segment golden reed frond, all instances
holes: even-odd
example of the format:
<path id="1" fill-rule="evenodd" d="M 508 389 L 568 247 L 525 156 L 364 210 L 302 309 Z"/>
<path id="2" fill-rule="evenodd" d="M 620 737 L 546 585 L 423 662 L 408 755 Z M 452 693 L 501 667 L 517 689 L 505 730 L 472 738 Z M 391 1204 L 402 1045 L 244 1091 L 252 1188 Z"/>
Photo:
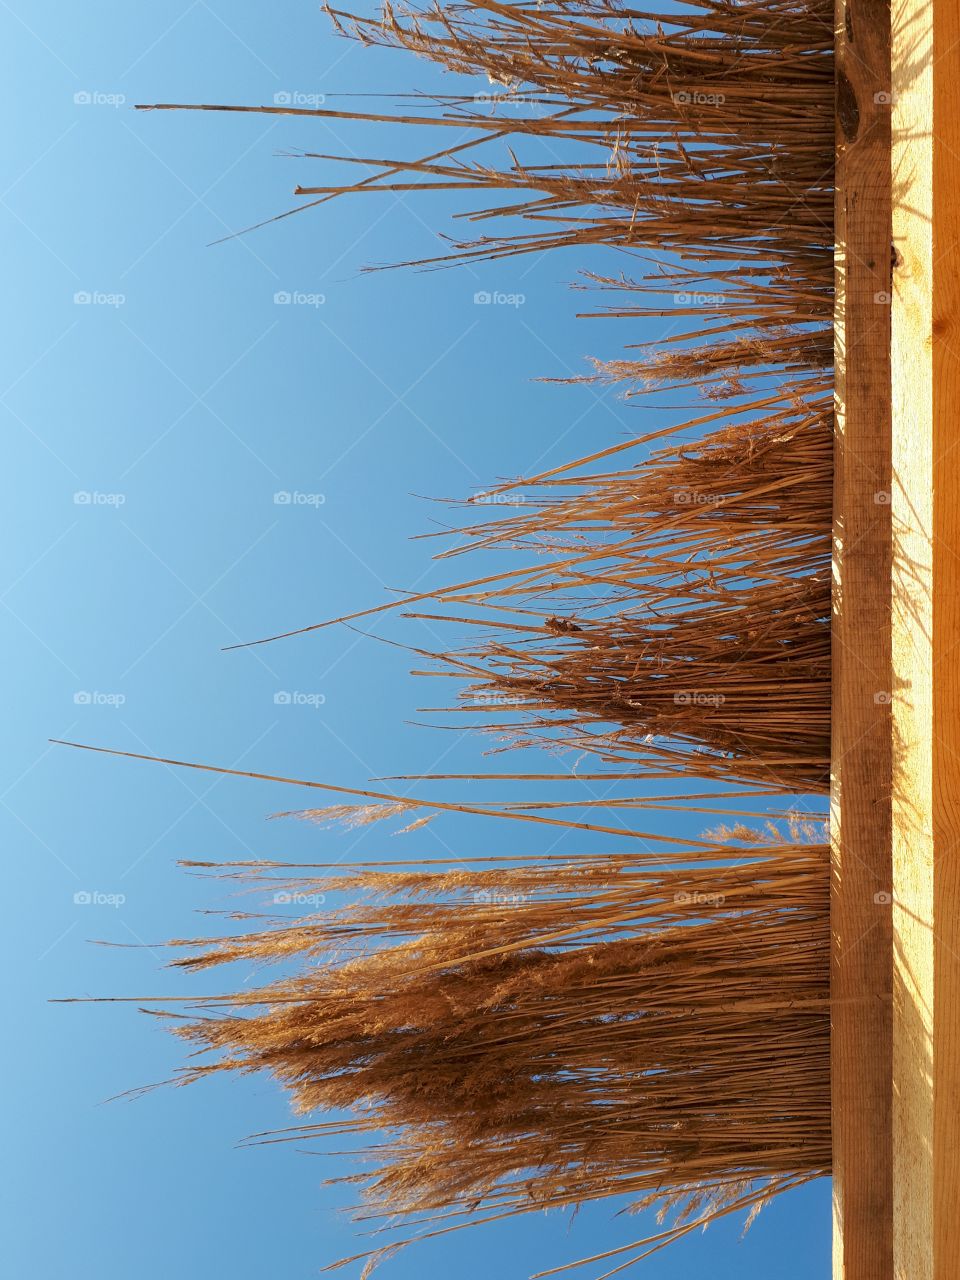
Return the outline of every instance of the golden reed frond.
<path id="1" fill-rule="evenodd" d="M 234 961 L 301 963 L 300 974 L 196 1004 L 199 1017 L 174 1023 L 173 1031 L 218 1060 L 188 1067 L 180 1079 L 192 1082 L 223 1071 L 267 1071 L 291 1090 L 298 1111 L 345 1110 L 350 1116 L 330 1123 L 306 1123 L 273 1139 L 379 1134 L 374 1169 L 344 1180 L 363 1187 L 368 1214 L 398 1217 L 415 1237 L 434 1224 L 575 1204 L 620 1194 L 646 1206 L 669 1191 L 701 1196 L 713 1211 L 758 1200 L 829 1170 L 828 852 L 823 844 L 762 844 L 749 850 L 718 842 L 712 849 L 445 869 L 374 864 L 348 874 L 292 876 L 283 865 L 227 866 L 225 872 L 271 886 L 275 900 L 325 903 L 318 914 L 236 935 L 172 943 L 188 952 L 174 963 L 191 970 Z"/>

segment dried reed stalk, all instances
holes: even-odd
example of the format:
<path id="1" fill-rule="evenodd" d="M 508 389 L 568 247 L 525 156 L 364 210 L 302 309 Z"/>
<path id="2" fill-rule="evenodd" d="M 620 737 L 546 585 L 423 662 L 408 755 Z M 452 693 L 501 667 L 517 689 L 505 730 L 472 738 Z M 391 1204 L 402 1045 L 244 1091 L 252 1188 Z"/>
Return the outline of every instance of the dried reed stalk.
<path id="1" fill-rule="evenodd" d="M 338 1180 L 364 1188 L 364 1218 L 396 1217 L 409 1239 L 477 1220 L 626 1194 L 636 1209 L 664 1200 L 686 1206 L 674 1228 L 616 1251 L 629 1262 L 708 1217 L 763 1200 L 829 1169 L 828 853 L 824 845 L 799 842 L 735 850 L 729 844 L 672 853 L 611 855 L 560 861 L 516 860 L 455 870 L 370 863 L 349 874 L 291 874 L 282 864 L 225 864 L 220 873 L 268 884 L 278 900 L 349 895 L 347 904 L 265 928 L 259 914 L 250 933 L 173 942 L 187 953 L 174 963 L 191 971 L 234 961 L 301 963 L 298 974 L 196 1004 L 198 1016 L 177 1019 L 172 1030 L 218 1060 L 187 1067 L 179 1079 L 190 1083 L 224 1071 L 268 1071 L 291 1090 L 297 1111 L 347 1110 L 349 1117 L 260 1137 L 264 1140 L 378 1134 L 374 1169 Z"/>
<path id="2" fill-rule="evenodd" d="M 473 677 L 464 695 L 506 739 L 592 750 L 610 765 L 756 781 L 786 791 L 824 789 L 829 774 L 829 538 L 831 507 L 833 216 L 833 103 L 832 6 L 822 0 L 696 0 L 657 16 L 602 0 L 527 5 L 471 0 L 400 12 L 388 4 L 378 19 L 330 10 L 338 29 L 363 41 L 408 49 L 459 73 L 485 75 L 492 93 L 431 99 L 433 115 L 390 115 L 320 109 L 203 107 L 460 127 L 469 139 L 418 160 L 350 158 L 372 171 L 355 182 L 297 188 L 315 204 L 340 195 L 399 189 L 503 191 L 506 201 L 465 216 L 490 226 L 507 215 L 534 223 L 536 230 L 457 241 L 438 263 L 589 244 L 642 249 L 660 261 L 639 280 L 592 275 L 590 285 L 608 294 L 674 293 L 671 309 L 613 303 L 602 314 L 697 316 L 695 329 L 675 333 L 657 355 L 597 362 L 595 377 L 625 384 L 629 393 L 688 384 L 729 405 L 729 425 L 692 448 L 663 453 L 638 467 L 572 478 L 572 467 L 524 482 L 526 513 L 465 534 L 472 545 L 535 549 L 540 564 L 407 599 L 479 607 L 495 639 L 444 658 L 448 670 Z M 493 167 L 465 153 L 510 139 L 509 167 Z M 502 706 L 516 707 L 520 720 L 491 719 Z M 743 416 L 772 401 L 766 418 Z"/>
<path id="3" fill-rule="evenodd" d="M 699 280 L 732 289 L 728 302 L 743 327 L 779 330 L 786 324 L 830 326 L 832 316 L 833 14 L 828 0 L 770 0 L 763 4 L 726 0 L 686 0 L 671 13 L 649 14 L 606 0 L 575 0 L 531 5 L 471 0 L 403 11 L 386 4 L 377 19 L 329 8 L 338 28 L 368 44 L 388 44 L 416 52 L 456 72 L 486 76 L 486 94 L 433 96 L 424 105 L 441 107 L 439 114 L 380 113 L 314 108 L 159 104 L 145 109 L 243 111 L 456 128 L 473 136 L 420 160 L 349 158 L 376 171 L 354 183 L 300 186 L 298 194 L 317 197 L 302 209 L 342 194 L 416 188 L 517 192 L 526 197 L 465 215 L 476 222 L 518 215 L 537 226 L 533 232 L 489 236 L 452 245 L 453 258 L 497 257 L 566 245 L 636 246 L 688 264 L 681 278 L 688 286 Z M 535 141 L 550 163 L 521 162 L 512 150 L 507 169 L 464 160 L 465 150 L 503 139 Z M 608 286 L 632 288 L 632 283 L 613 279 Z M 326 162 L 344 158 L 305 153 Z"/>
<path id="4" fill-rule="evenodd" d="M 365 1257 L 368 1268 L 408 1241 L 535 1209 L 570 1208 L 587 1200 L 628 1195 L 632 1208 L 677 1212 L 671 1227 L 583 1262 L 617 1257 L 615 1272 L 725 1213 L 758 1210 L 766 1200 L 829 1171 L 829 855 L 818 824 L 792 817 L 761 832 L 737 824 L 696 842 L 623 830 L 627 851 L 607 854 L 469 857 L 456 870 L 420 859 L 356 864 L 348 873 L 324 864 L 186 862 L 191 869 L 270 889 L 274 903 L 314 902 L 323 909 L 297 919 L 234 910 L 240 933 L 173 941 L 177 967 L 193 972 L 239 961 L 284 966 L 280 979 L 218 995 L 151 1002 L 176 1033 L 215 1060 L 188 1065 L 176 1081 L 190 1084 L 226 1071 L 268 1071 L 291 1090 L 298 1111 L 346 1110 L 340 1119 L 254 1136 L 258 1142 L 355 1135 L 366 1141 L 375 1168 L 333 1179 L 362 1189 L 360 1219 L 406 1233 L 336 1266 Z M 381 803 L 303 811 L 296 816 L 355 825 L 425 809 L 538 820 L 574 830 L 614 831 L 566 819 L 431 801 L 124 752 L 107 752 L 177 766 L 330 790 Z"/>
<path id="5" fill-rule="evenodd" d="M 745 779 L 785 792 L 825 790 L 830 766 L 830 530 L 822 518 L 831 501 L 832 448 L 830 403 L 808 402 L 799 410 L 732 427 L 692 447 L 673 448 L 631 469 L 525 485 L 518 513 L 459 530 L 458 554 L 475 546 L 509 548 L 512 562 L 536 553 L 532 561 L 476 586 L 458 584 L 430 594 L 441 606 L 461 606 L 459 615 L 407 609 L 408 616 L 480 625 L 494 638 L 439 656 L 445 672 L 470 679 L 459 708 L 484 716 L 487 730 L 504 738 L 596 752 L 608 763 L 688 777 Z"/>

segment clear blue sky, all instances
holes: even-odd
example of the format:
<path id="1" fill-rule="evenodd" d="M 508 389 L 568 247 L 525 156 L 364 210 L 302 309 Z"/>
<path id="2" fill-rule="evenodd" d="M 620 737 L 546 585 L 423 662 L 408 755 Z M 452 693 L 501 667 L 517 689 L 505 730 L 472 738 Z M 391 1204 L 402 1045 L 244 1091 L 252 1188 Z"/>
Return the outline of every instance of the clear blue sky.
<path id="1" fill-rule="evenodd" d="M 653 426 L 644 412 L 591 389 L 540 385 L 532 377 L 581 372 L 586 354 L 613 354 L 638 336 L 621 323 L 574 320 L 579 298 L 566 288 L 580 267 L 620 269 L 613 256 L 543 258 L 429 274 L 391 272 L 359 278 L 360 266 L 434 253 L 454 205 L 444 198 L 371 197 L 333 204 L 215 249 L 208 241 L 292 205 L 291 188 L 330 170 L 276 154 L 286 148 L 412 156 L 431 139 L 295 119 L 133 113 L 136 101 L 272 102 L 276 93 L 395 92 L 438 85 L 437 71 L 402 54 L 364 49 L 335 37 L 316 4 L 201 0 L 140 5 L 13 0 L 0 6 L 6 128 L 1 195 L 8 300 L 3 348 L 4 504 L 7 520 L 0 588 L 6 657 L 3 792 L 7 1014 L 4 1234 L 11 1273 L 49 1280 L 305 1277 L 354 1248 L 354 1232 L 320 1184 L 328 1164 L 283 1147 L 235 1150 L 244 1134 L 288 1122 L 285 1100 L 269 1080 L 235 1080 L 105 1104 L 110 1095 L 171 1074 L 181 1048 L 130 1005 L 48 1005 L 49 996 L 198 993 L 206 980 L 169 974 L 157 949 L 108 950 L 86 940 L 151 943 L 204 928 L 196 908 L 231 906 L 225 891 L 175 869 L 179 856 L 388 857 L 410 849 L 374 828 L 358 836 L 263 821 L 310 798 L 285 787 L 191 774 L 48 747 L 52 736 L 357 785 L 378 774 L 476 767 L 482 743 L 410 724 L 426 696 L 402 653 L 335 629 L 263 649 L 223 654 L 221 646 L 378 602 L 385 586 L 419 587 L 449 575 L 428 563 L 429 543 L 411 541 L 438 513 L 416 495 L 461 496 L 498 478 L 558 463 Z M 829 1189 L 825 1182 L 767 1208 L 742 1244 L 733 1220 L 654 1258 L 634 1273 L 651 1279 L 826 1276 L 829 1257 Z M 640 1236 L 650 1225 L 597 1206 L 568 1221 L 538 1216 L 409 1251 L 380 1274 L 515 1277 Z M 440 819 L 412 839 L 427 856 L 488 849 L 492 834 L 482 821 Z M 473 305 L 477 290 L 523 293 L 520 307 Z M 323 494 L 323 503 L 275 503 L 277 491 Z M 323 305 L 274 303 L 281 292 L 323 295 Z M 322 705 L 274 702 L 279 692 L 323 695 Z M 414 642 L 424 637 L 391 622 L 379 630 Z M 508 835 L 511 850 L 536 848 L 524 831 Z"/>

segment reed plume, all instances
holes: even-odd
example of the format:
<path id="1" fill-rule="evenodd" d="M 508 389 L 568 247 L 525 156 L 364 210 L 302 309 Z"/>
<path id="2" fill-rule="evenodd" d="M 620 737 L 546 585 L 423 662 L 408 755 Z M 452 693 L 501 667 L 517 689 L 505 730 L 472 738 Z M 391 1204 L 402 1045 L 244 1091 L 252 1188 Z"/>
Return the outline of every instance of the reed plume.
<path id="1" fill-rule="evenodd" d="M 686 1201 L 686 1213 L 661 1237 L 624 1247 L 630 1257 L 666 1242 L 707 1216 L 758 1203 L 829 1169 L 827 850 L 804 841 L 734 849 L 727 841 L 699 849 L 554 860 L 500 858 L 496 866 L 445 868 L 368 863 L 349 874 L 312 874 L 270 863 L 225 865 L 219 873 L 267 883 L 278 900 L 349 896 L 347 903 L 310 916 L 231 936 L 174 942 L 187 952 L 174 963 L 191 971 L 237 960 L 300 964 L 294 975 L 197 1004 L 198 1016 L 172 1024 L 176 1034 L 218 1059 L 186 1068 L 181 1078 L 189 1083 L 224 1071 L 268 1071 L 291 1091 L 297 1111 L 345 1110 L 347 1118 L 298 1126 L 266 1140 L 378 1134 L 374 1168 L 342 1179 L 364 1190 L 363 1218 L 396 1217 L 409 1238 L 475 1220 L 626 1194 L 635 1208 Z"/>

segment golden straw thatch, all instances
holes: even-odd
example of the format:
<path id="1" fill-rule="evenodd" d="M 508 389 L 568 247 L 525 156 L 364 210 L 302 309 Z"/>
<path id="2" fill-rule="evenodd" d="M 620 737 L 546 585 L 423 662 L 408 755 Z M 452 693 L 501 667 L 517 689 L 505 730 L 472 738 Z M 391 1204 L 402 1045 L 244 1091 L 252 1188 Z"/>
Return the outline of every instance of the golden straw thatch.
<path id="1" fill-rule="evenodd" d="M 460 625 L 479 640 L 436 654 L 431 674 L 463 680 L 465 705 L 500 739 L 595 752 L 609 777 L 652 776 L 747 783 L 745 796 L 825 789 L 829 773 L 834 93 L 832 4 L 822 0 L 688 0 L 657 16 L 605 0 L 471 1 L 365 16 L 330 10 L 345 35 L 422 54 L 456 73 L 485 76 L 485 93 L 432 96 L 397 114 L 286 107 L 201 106 L 193 108 L 433 126 L 452 142 L 419 159 L 349 158 L 369 170 L 358 181 L 303 183 L 304 207 L 385 191 L 459 190 L 485 204 L 462 215 L 481 230 L 420 267 L 594 245 L 623 251 L 634 275 L 590 273 L 602 315 L 690 317 L 660 348 L 598 361 L 592 377 L 619 384 L 638 405 L 653 389 L 698 386 L 712 403 L 708 412 L 495 490 L 508 504 L 498 517 L 465 527 L 447 557 L 481 547 L 509 552 L 504 570 L 365 610 L 351 619 L 391 608 Z M 698 1224 L 829 1172 L 829 863 L 826 845 L 780 835 L 749 845 L 748 832 L 691 842 L 557 816 L 551 804 L 442 803 L 332 786 L 366 805 L 311 811 L 316 820 L 366 821 L 450 810 L 615 835 L 628 851 L 591 857 L 491 858 L 456 872 L 418 864 L 367 864 L 350 875 L 291 874 L 283 864 L 227 865 L 226 876 L 250 876 L 288 894 L 348 895 L 348 901 L 297 921 L 257 922 L 235 936 L 181 941 L 180 967 L 193 971 L 237 959 L 282 962 L 290 972 L 263 986 L 202 1000 L 173 1029 L 214 1058 L 187 1067 L 186 1082 L 226 1071 L 268 1071 L 290 1089 L 300 1113 L 345 1109 L 348 1118 L 305 1123 L 279 1138 L 356 1133 L 373 1141 L 373 1168 L 345 1179 L 364 1188 L 369 1214 L 397 1215 L 406 1239 L 513 1213 L 626 1194 L 634 1205 L 678 1208 L 679 1218 L 659 1236 L 595 1258 L 607 1276 Z M 344 159 L 305 152 L 308 165 Z"/>

